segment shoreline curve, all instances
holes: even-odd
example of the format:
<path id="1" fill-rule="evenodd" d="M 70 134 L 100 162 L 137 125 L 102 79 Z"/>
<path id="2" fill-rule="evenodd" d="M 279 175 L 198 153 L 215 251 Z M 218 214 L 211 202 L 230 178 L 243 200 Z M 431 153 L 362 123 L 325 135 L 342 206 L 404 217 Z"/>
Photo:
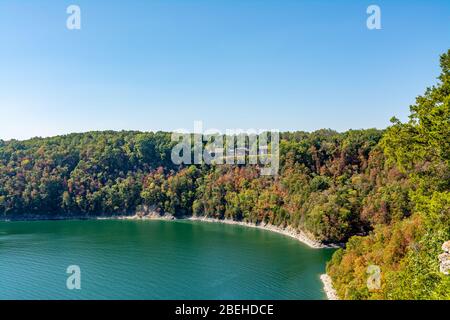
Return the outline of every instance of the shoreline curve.
<path id="1" fill-rule="evenodd" d="M 331 277 L 327 274 L 326 273 L 319 276 L 323 284 L 323 287 L 325 292 L 328 299 L 329 300 L 340 300 L 338 296 L 336 291 L 333 286 Z"/>
<path id="2" fill-rule="evenodd" d="M 185 216 L 177 218 L 171 214 L 167 214 L 161 215 L 156 212 L 147 213 L 143 214 L 139 212 L 133 215 L 89 216 L 82 216 L 76 215 L 72 216 L 52 215 L 25 215 L 6 217 L 0 217 L 0 221 L 37 221 L 60 220 L 164 220 L 168 221 L 173 220 L 182 220 L 197 221 L 213 223 L 219 223 L 249 227 L 274 232 L 293 238 L 313 249 L 335 248 L 339 248 L 343 246 L 342 244 L 326 244 L 314 239 L 303 231 L 288 226 L 284 228 L 269 224 L 257 224 L 248 222 L 231 220 L 232 219 L 219 219 L 202 216 Z"/>

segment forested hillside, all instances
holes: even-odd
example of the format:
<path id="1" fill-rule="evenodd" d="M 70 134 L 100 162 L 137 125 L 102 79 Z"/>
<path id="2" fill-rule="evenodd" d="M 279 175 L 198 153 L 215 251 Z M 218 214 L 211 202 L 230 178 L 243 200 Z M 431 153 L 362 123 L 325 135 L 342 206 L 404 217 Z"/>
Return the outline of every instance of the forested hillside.
<path id="1" fill-rule="evenodd" d="M 450 51 L 441 57 L 442 72 L 437 85 L 427 89 L 424 95 L 417 98 L 415 105 L 411 106 L 410 120 L 404 124 L 393 118 L 393 125 L 386 131 L 380 144 L 387 160 L 386 165 L 397 167 L 400 173 L 408 178 L 401 184 L 406 186 L 407 196 L 404 203 L 409 203 L 405 219 L 395 219 L 389 224 L 376 224 L 374 230 L 366 237 L 356 236 L 351 238 L 345 249 L 337 252 L 328 266 L 328 272 L 332 278 L 340 297 L 351 299 L 450 299 L 450 277 L 439 272 L 438 256 L 442 253 L 441 245 L 450 239 Z M 381 266 L 381 289 L 370 292 L 366 284 L 366 267 L 371 264 Z M 392 189 L 384 197 L 397 197 L 397 192 Z M 386 182 L 386 187 L 390 188 L 391 182 Z"/>
<path id="2" fill-rule="evenodd" d="M 450 279 L 439 273 L 437 259 L 442 243 L 450 237 L 450 51 L 441 58 L 442 71 L 438 85 L 428 89 L 411 108 L 410 122 L 401 123 L 396 119 L 388 130 L 353 130 L 341 133 L 330 130 L 320 130 L 312 133 L 294 132 L 280 134 L 280 175 L 274 177 L 260 176 L 258 168 L 250 165 L 174 166 L 170 158 L 172 146 L 169 133 L 113 132 L 94 132 L 23 141 L 0 141 L 0 214 L 7 218 L 37 214 L 79 216 L 133 214 L 142 204 L 176 216 L 194 215 L 224 218 L 298 228 L 322 242 L 347 242 L 346 249 L 337 251 L 327 269 L 341 298 L 356 299 L 379 298 L 450 298 Z M 380 265 L 382 272 L 382 289 L 369 293 L 366 284 L 366 267 L 371 264 Z"/>
<path id="3" fill-rule="evenodd" d="M 374 208 L 366 208 L 365 200 L 381 182 L 371 179 L 369 174 L 376 163 L 384 161 L 381 152 L 368 156 L 375 149 L 383 133 L 376 130 L 365 130 L 340 133 L 329 130 L 322 130 L 312 133 L 297 132 L 283 134 L 280 142 L 281 156 L 281 171 L 278 177 L 260 176 L 257 166 L 230 166 L 226 165 L 208 166 L 173 166 L 169 155 L 173 144 L 168 133 L 110 132 L 93 132 L 41 139 L 0 142 L 0 212 L 5 216 L 19 216 L 24 214 L 73 215 L 97 215 L 132 214 L 140 204 L 155 207 L 162 213 L 170 213 L 176 216 L 193 215 L 207 215 L 213 217 L 296 226 L 307 231 L 318 239 L 327 242 L 344 241 L 353 234 L 367 232 L 376 221 L 390 221 L 394 216 L 407 214 L 407 209 L 394 207 L 379 212 Z"/>

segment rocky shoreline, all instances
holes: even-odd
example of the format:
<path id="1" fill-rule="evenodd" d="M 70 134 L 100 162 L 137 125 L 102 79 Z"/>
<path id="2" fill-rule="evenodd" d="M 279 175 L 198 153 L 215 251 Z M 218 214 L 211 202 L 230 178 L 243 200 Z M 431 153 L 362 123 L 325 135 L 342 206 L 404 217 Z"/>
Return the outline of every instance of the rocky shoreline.
<path id="1" fill-rule="evenodd" d="M 254 228 L 275 232 L 293 238 L 314 249 L 329 248 L 337 248 L 342 246 L 335 244 L 324 244 L 314 239 L 303 232 L 290 227 L 283 228 L 268 224 L 265 225 L 227 219 L 218 219 L 201 216 L 188 216 L 177 218 L 170 214 L 161 215 L 155 211 L 151 213 L 143 214 L 137 214 L 133 216 L 125 216 L 117 217 L 117 219 L 136 220 L 185 220 L 227 224 L 233 225 L 237 225 Z"/>
<path id="2" fill-rule="evenodd" d="M 275 232 L 295 239 L 305 244 L 311 248 L 317 249 L 326 248 L 337 248 L 342 246 L 339 244 L 324 244 L 314 239 L 310 236 L 303 232 L 290 227 L 283 228 L 268 224 L 258 224 L 228 219 L 216 219 L 203 216 L 188 216 L 177 218 L 170 214 L 166 214 L 162 215 L 155 211 L 150 211 L 146 210 L 144 213 L 140 212 L 133 215 L 88 216 L 82 215 L 24 215 L 7 217 L 1 217 L 0 221 L 28 221 L 63 220 L 136 220 L 184 220 L 199 221 L 213 223 L 219 223 L 244 226 Z"/>
<path id="3" fill-rule="evenodd" d="M 321 280 L 324 286 L 324 290 L 327 296 L 328 300 L 339 300 L 339 298 L 336 291 L 333 286 L 331 278 L 326 274 L 322 274 L 320 277 Z"/>
<path id="4" fill-rule="evenodd" d="M 259 225 L 252 223 L 231 220 L 227 219 L 223 220 L 210 218 L 206 217 L 193 217 L 186 217 L 185 219 L 195 221 L 199 221 L 215 223 L 219 223 L 244 226 L 249 227 L 270 231 L 285 235 L 295 239 L 307 245 L 312 248 L 318 249 L 323 248 L 336 248 L 340 246 L 336 245 L 332 245 L 324 244 L 318 241 L 313 239 L 305 233 L 290 227 L 283 228 L 279 227 L 269 224 L 264 225 L 260 224 Z"/>

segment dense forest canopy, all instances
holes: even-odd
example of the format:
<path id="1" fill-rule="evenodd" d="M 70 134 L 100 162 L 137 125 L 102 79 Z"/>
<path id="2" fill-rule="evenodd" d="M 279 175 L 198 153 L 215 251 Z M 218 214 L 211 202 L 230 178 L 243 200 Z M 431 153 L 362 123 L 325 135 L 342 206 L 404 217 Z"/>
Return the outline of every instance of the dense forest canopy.
<path id="1" fill-rule="evenodd" d="M 342 133 L 331 130 L 320 130 L 312 133 L 288 132 L 280 134 L 280 174 L 276 176 L 261 176 L 257 167 L 249 165 L 203 165 L 177 166 L 172 163 L 170 156 L 174 143 L 167 132 L 145 133 L 132 131 L 112 132 L 93 132 L 21 141 L 0 141 L 0 213 L 4 218 L 38 214 L 76 216 L 132 214 L 144 207 L 152 208 L 161 214 L 168 213 L 178 216 L 193 215 L 294 227 L 323 242 L 347 242 L 346 248 L 337 250 L 327 268 L 340 297 L 350 299 L 391 298 L 450 298 L 450 279 L 438 272 L 438 257 L 441 244 L 450 237 L 450 51 L 441 57 L 442 72 L 437 85 L 426 90 L 411 108 L 410 120 L 405 124 L 393 118 L 393 125 L 386 130 L 352 130 Z M 375 291 L 368 291 L 366 268 L 373 263 L 382 269 L 382 287 Z"/>
<path id="2" fill-rule="evenodd" d="M 171 162 L 170 155 L 173 144 L 169 133 L 113 132 L 92 132 L 47 138 L 37 138 L 25 141 L 3 141 L 0 147 L 0 212 L 5 216 L 12 216 L 36 214 L 61 215 L 108 215 L 133 213 L 142 205 L 177 216 L 192 215 L 206 215 L 212 217 L 295 226 L 305 230 L 318 239 L 327 242 L 345 241 L 352 234 L 368 232 L 372 225 L 372 215 L 368 213 L 363 216 L 359 214 L 364 206 L 364 199 L 377 185 L 365 174 L 372 165 L 371 152 L 377 145 L 382 136 L 382 131 L 372 129 L 339 133 L 329 130 L 322 130 L 312 133 L 297 132 L 281 134 L 281 168 L 279 177 L 261 176 L 257 167 L 248 165 L 176 166 Z M 388 210 L 376 218 L 385 221 L 392 219 Z"/>

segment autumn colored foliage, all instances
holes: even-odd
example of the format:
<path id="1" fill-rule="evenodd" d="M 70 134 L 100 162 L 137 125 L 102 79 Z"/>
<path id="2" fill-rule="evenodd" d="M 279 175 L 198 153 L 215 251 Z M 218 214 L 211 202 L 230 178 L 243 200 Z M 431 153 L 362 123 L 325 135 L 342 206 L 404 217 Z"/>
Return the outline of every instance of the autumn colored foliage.
<path id="1" fill-rule="evenodd" d="M 144 206 L 163 214 L 168 213 L 178 216 L 203 216 L 296 228 L 325 243 L 346 243 L 345 248 L 335 253 L 327 268 L 340 297 L 346 299 L 450 299 L 450 279 L 439 272 L 438 257 L 442 243 L 450 238 L 450 51 L 441 57 L 442 72 L 437 85 L 427 89 L 411 108 L 410 120 L 404 124 L 393 118 L 393 125 L 384 131 L 374 129 L 349 131 L 341 133 L 331 130 L 321 130 L 309 133 L 299 131 L 282 133 L 280 143 L 280 174 L 276 176 L 261 176 L 256 165 L 174 165 L 170 158 L 173 143 L 168 132 L 146 133 L 130 131 L 114 132 L 110 131 L 73 134 L 49 138 L 36 138 L 24 141 L 0 141 L 0 213 L 4 218 L 37 215 L 87 216 L 132 214 Z M 367 288 L 367 269 L 370 264 L 380 266 L 382 273 L 381 287 L 373 292 Z"/>

